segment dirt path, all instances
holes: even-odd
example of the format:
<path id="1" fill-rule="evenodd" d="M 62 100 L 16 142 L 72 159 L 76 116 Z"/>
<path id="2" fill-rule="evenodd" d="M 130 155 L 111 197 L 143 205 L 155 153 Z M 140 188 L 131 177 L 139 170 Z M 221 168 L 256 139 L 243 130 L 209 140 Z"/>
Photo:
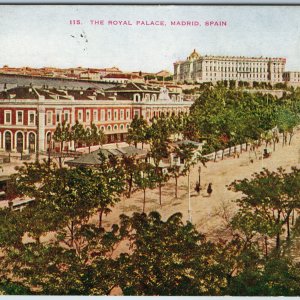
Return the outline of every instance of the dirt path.
<path id="1" fill-rule="evenodd" d="M 209 234 L 221 225 L 222 219 L 215 216 L 222 206 L 229 206 L 231 211 L 236 209 L 231 200 L 238 198 L 238 194 L 228 190 L 226 186 L 237 179 L 249 178 L 255 172 L 261 171 L 262 167 L 272 170 L 276 170 L 280 166 L 288 170 L 292 166 L 300 166 L 300 131 L 298 131 L 293 138 L 291 145 L 282 147 L 280 143 L 276 145 L 276 151 L 272 153 L 271 157 L 263 160 L 254 158 L 252 164 L 249 159 L 249 152 L 242 153 L 239 158 L 228 158 L 214 162 L 207 162 L 207 168 L 201 166 L 201 184 L 202 190 L 198 196 L 194 190 L 195 185 L 198 178 L 198 170 L 199 164 L 191 170 L 191 207 L 192 221 L 198 229 Z M 188 220 L 188 208 L 187 177 L 181 177 L 178 182 L 178 199 L 175 199 L 175 184 L 172 178 L 162 189 L 162 206 L 159 205 L 159 200 L 158 189 L 146 191 L 146 212 L 156 210 L 165 218 L 177 212 L 182 212 L 184 220 Z M 124 213 L 130 215 L 135 211 L 142 212 L 143 193 L 139 191 L 134 193 L 130 199 L 125 198 L 113 208 L 113 212 L 104 218 L 104 225 L 109 226 L 113 223 L 117 222 L 120 214 Z M 213 192 L 209 198 L 207 194 L 207 186 L 211 181 Z"/>

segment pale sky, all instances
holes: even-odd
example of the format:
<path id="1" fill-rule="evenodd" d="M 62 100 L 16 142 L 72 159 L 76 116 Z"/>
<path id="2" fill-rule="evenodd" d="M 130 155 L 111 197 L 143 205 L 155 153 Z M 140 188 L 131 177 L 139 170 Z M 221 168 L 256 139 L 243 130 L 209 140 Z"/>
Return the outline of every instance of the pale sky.
<path id="1" fill-rule="evenodd" d="M 286 70 L 300 70 L 300 6 L 148 6 L 64 6 L 58 5 L 46 6 L 38 6 L 0 6 L 0 66 L 7 65 L 14 67 L 26 66 L 39 67 L 49 66 L 60 67 L 92 67 L 99 68 L 116 66 L 125 71 L 141 71 L 157 72 L 163 69 L 173 71 L 173 62 L 180 59 L 185 59 L 195 47 L 201 55 L 224 55 L 247 56 L 283 57 L 287 59 Z M 227 27 L 184 26 L 176 27 L 170 25 L 170 21 L 197 21 L 204 26 L 203 21 L 227 21 Z M 129 21 L 134 24 L 137 20 L 152 21 L 164 21 L 167 26 L 116 26 L 106 25 L 109 20 Z M 105 26 L 91 25 L 89 20 L 104 20 Z M 82 25 L 69 25 L 69 19 L 81 19 Z"/>

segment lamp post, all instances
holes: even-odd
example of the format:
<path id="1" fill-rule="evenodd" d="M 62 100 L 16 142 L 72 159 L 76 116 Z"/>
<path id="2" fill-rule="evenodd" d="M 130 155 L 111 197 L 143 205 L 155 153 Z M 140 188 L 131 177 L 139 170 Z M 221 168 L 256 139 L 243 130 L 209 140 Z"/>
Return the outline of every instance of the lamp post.
<path id="1" fill-rule="evenodd" d="M 201 166 L 199 166 L 198 171 L 198 178 L 199 186 L 201 189 Z"/>
<path id="2" fill-rule="evenodd" d="M 23 147 L 25 151 L 26 149 L 25 154 L 28 154 L 29 152 L 27 146 L 28 144 L 29 146 L 28 137 L 28 131 L 26 127 L 24 130 L 24 145 Z"/>
<path id="3" fill-rule="evenodd" d="M 188 171 L 188 209 L 189 221 L 192 222 L 191 206 L 191 202 L 190 191 L 190 171 Z"/>

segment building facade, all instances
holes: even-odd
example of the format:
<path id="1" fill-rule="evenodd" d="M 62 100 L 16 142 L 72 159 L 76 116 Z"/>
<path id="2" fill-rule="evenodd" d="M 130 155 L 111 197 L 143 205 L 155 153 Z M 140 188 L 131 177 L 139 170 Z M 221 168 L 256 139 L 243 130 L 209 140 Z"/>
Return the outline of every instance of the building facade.
<path id="1" fill-rule="evenodd" d="M 286 59 L 284 58 L 249 57 L 223 56 L 202 56 L 195 50 L 183 61 L 174 62 L 174 80 L 177 82 L 198 82 L 196 83 L 210 82 L 215 83 L 219 81 L 228 81 L 232 80 L 237 81 L 243 81 L 251 83 L 255 81 L 258 82 L 269 82 L 272 84 L 278 83 L 283 81 L 283 74 L 285 69 Z"/>
<path id="2" fill-rule="evenodd" d="M 283 77 L 283 81 L 288 84 L 286 85 L 295 86 L 300 86 L 300 72 L 296 71 L 287 71 L 289 72 L 284 72 Z"/>
<path id="3" fill-rule="evenodd" d="M 0 151 L 13 152 L 26 152 L 46 151 L 50 146 L 52 150 L 56 146 L 51 138 L 58 124 L 66 121 L 72 126 L 77 120 L 86 127 L 90 126 L 91 122 L 97 125 L 107 136 L 108 142 L 126 141 L 126 134 L 134 115 L 142 116 L 148 120 L 155 116 L 181 112 L 188 113 L 191 102 L 183 100 L 181 93 L 173 87 L 170 91 L 164 87 L 133 83 L 130 82 L 107 90 L 85 89 L 70 89 L 40 88 L 29 86 L 21 86 L 0 92 Z M 69 143 L 69 150 L 75 146 Z"/>

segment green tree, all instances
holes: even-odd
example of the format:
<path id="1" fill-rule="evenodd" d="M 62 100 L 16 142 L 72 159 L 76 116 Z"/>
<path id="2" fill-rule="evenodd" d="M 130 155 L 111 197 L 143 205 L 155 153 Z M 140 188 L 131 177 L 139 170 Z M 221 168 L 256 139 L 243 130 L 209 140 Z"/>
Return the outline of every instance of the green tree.
<path id="1" fill-rule="evenodd" d="M 78 145 L 78 143 L 83 142 L 84 140 L 85 135 L 85 131 L 83 125 L 76 120 L 75 124 L 71 127 L 71 132 L 72 140 L 74 141 L 75 147 L 75 152 Z"/>
<path id="2" fill-rule="evenodd" d="M 143 212 L 145 212 L 146 200 L 146 192 L 147 188 L 152 189 L 156 187 L 157 181 L 155 169 L 152 165 L 146 162 L 143 162 L 138 165 L 137 173 L 135 171 L 133 179 L 134 183 L 138 188 L 143 190 Z"/>
<path id="3" fill-rule="evenodd" d="M 59 142 L 60 144 L 60 150 L 62 154 L 63 151 L 63 147 L 65 142 L 67 142 L 71 141 L 71 131 L 70 124 L 65 121 L 63 121 L 61 125 L 60 122 L 57 126 L 53 135 L 53 138 L 55 142 Z M 59 159 L 59 164 L 61 168 L 62 166 L 62 158 L 60 154 Z"/>
<path id="4" fill-rule="evenodd" d="M 120 279 L 120 285 L 125 295 L 168 295 L 172 296 L 181 295 L 216 295 L 220 294 L 220 288 L 224 279 L 222 272 L 217 272 L 218 267 L 215 265 L 214 254 L 215 249 L 212 243 L 206 242 L 204 236 L 195 230 L 194 226 L 191 223 L 183 224 L 182 219 L 182 215 L 178 213 L 171 216 L 164 222 L 158 212 L 151 212 L 150 215 L 134 213 L 132 217 L 121 216 L 122 224 L 126 229 L 131 246 L 134 251 L 132 255 L 123 253 L 120 257 L 120 261 L 123 275 Z"/>
<path id="5" fill-rule="evenodd" d="M 144 120 L 143 116 L 139 117 L 136 115 L 135 115 L 131 123 L 129 129 L 128 127 L 127 141 L 134 144 L 137 149 L 137 143 L 142 143 L 142 147 L 144 143 L 147 142 L 147 133 L 148 127 L 147 122 L 148 121 Z"/>
<path id="6" fill-rule="evenodd" d="M 100 128 L 99 131 L 97 127 L 95 124 L 91 123 L 90 127 L 86 128 L 84 132 L 83 139 L 83 140 L 88 148 L 89 148 L 89 152 L 90 154 L 91 146 L 95 144 L 100 145 L 104 144 L 106 140 L 105 136 L 102 130 Z"/>
<path id="7" fill-rule="evenodd" d="M 290 216 L 294 209 L 299 208 L 300 204 L 300 196 L 299 174 L 300 170 L 296 168 L 292 168 L 292 172 L 288 173 L 280 167 L 276 172 L 272 172 L 265 169 L 259 173 L 255 173 L 251 179 L 237 180 L 229 186 L 235 191 L 243 193 L 243 197 L 236 201 L 239 207 L 239 211 L 233 219 L 233 223 L 235 227 L 243 232 L 249 240 L 257 233 L 265 237 L 276 238 L 276 248 L 279 252 L 281 243 L 280 238 L 285 227 L 287 230 L 288 239 L 290 235 Z"/>

